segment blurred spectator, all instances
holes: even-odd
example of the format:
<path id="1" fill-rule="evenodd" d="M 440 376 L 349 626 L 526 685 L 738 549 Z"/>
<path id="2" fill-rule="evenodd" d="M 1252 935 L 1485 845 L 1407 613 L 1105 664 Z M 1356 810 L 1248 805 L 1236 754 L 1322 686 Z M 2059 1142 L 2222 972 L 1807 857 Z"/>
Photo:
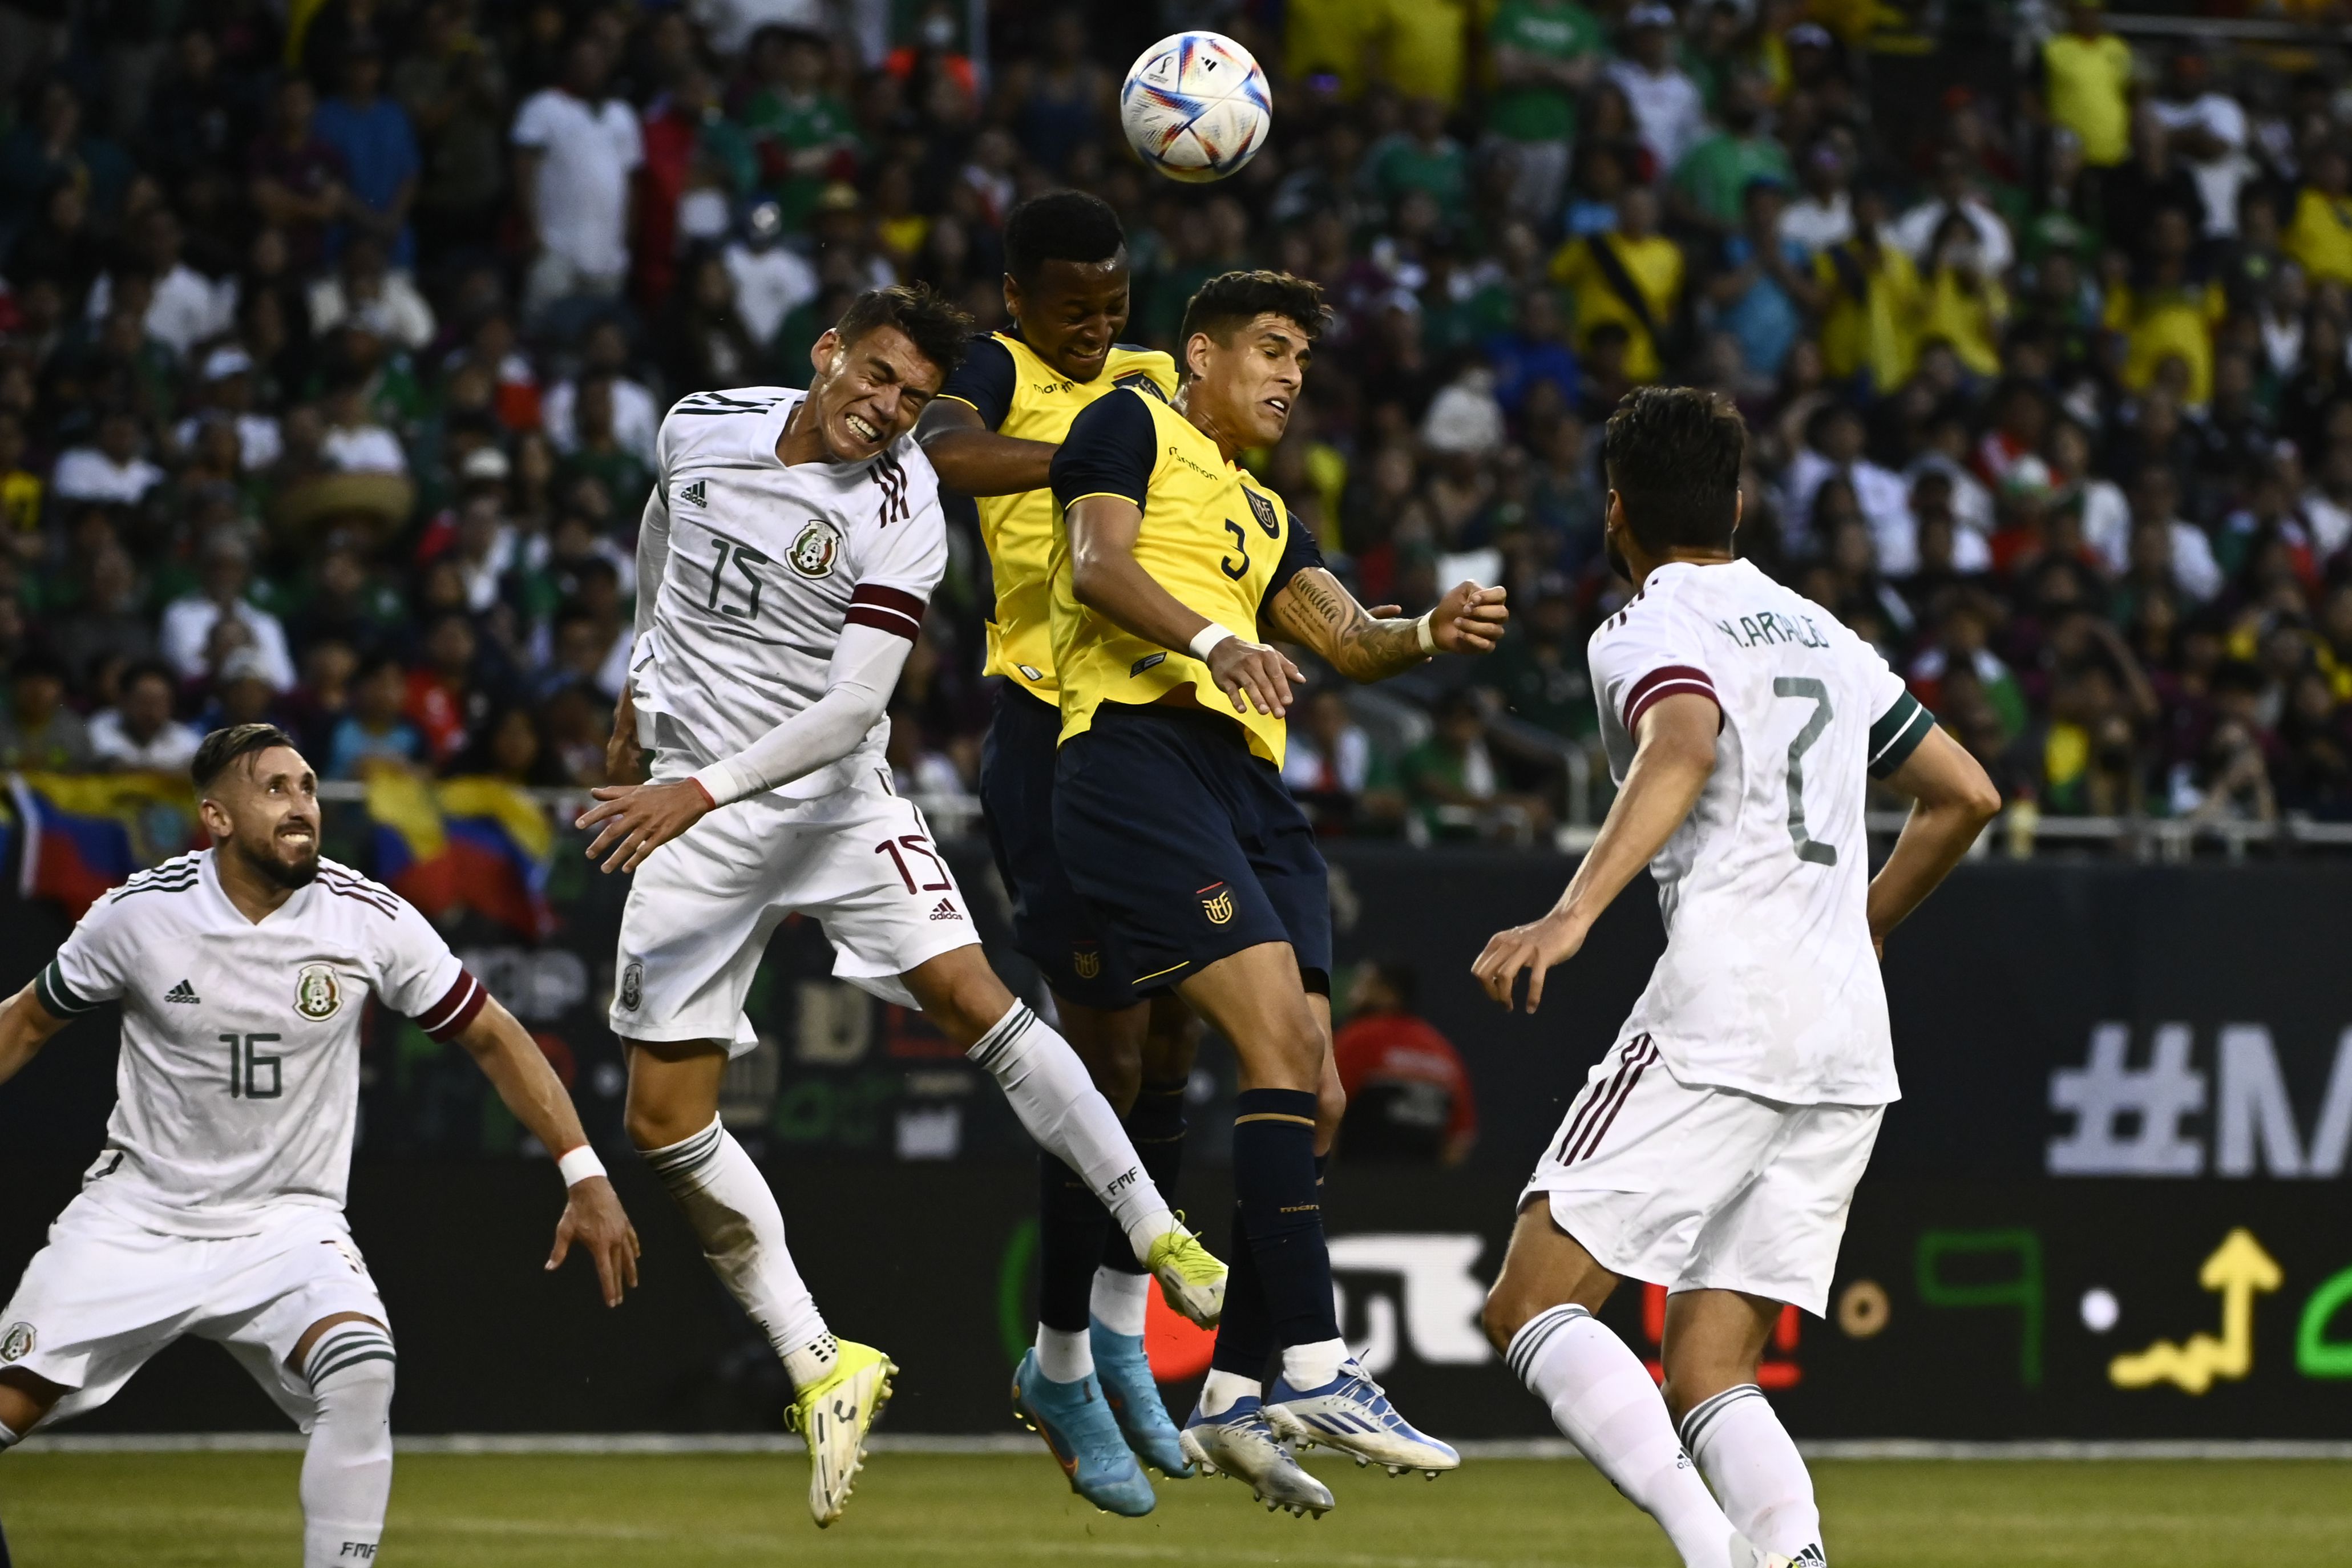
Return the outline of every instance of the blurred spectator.
<path id="1" fill-rule="evenodd" d="M 1613 230 L 1567 241 L 1551 258 L 1551 280 L 1573 291 L 1576 302 L 1576 337 L 1579 347 L 1590 353 L 1597 330 L 1613 324 L 1627 333 L 1622 373 L 1632 382 L 1657 381 L 1664 370 L 1661 339 L 1679 308 L 1686 266 L 1680 247 L 1656 231 L 1656 196 L 1646 187 L 1634 185 L 1619 195 Z"/>
<path id="2" fill-rule="evenodd" d="M 1643 0 L 1624 14 L 1625 57 L 1609 65 L 1609 80 L 1623 94 L 1642 143 L 1658 171 L 1674 171 L 1702 133 L 1706 117 L 1697 85 L 1674 60 L 1676 17 L 1672 9 L 1653 0 Z"/>
<path id="3" fill-rule="evenodd" d="M 1565 187 L 1575 134 L 1577 98 L 1592 83 L 1601 60 L 1603 41 L 1600 24 L 1575 0 L 1503 0 L 1488 26 L 1497 90 L 1490 102 L 1487 123 L 1490 132 L 1507 149 L 1511 170 L 1510 205 L 1517 215 L 1540 223 L 1558 211 Z"/>
<path id="4" fill-rule="evenodd" d="M 2042 50 L 2045 96 L 2051 119 L 2078 137 L 2085 163 L 2097 169 L 2120 164 L 2127 155 L 2130 115 L 2127 97 L 2135 68 L 2129 45 L 2107 29 L 2101 0 L 2071 0 L 2067 7 L 2068 29 L 2046 40 Z"/>
<path id="5" fill-rule="evenodd" d="M 1455 1165 L 1465 1161 L 1476 1140 L 1477 1118 L 1474 1088 L 1458 1052 L 1441 1033 L 1416 1013 L 1418 978 L 1411 965 L 1391 959 L 1361 966 L 1347 999 L 1348 1017 L 1333 1037 L 1333 1053 L 1347 1104 L 1336 1151 L 1347 1162 Z"/>
<path id="6" fill-rule="evenodd" d="M 142 435 L 138 416 L 125 408 L 106 412 L 99 420 L 97 444 L 68 448 L 59 455 L 50 482 L 51 492 L 61 501 L 85 500 L 126 505 L 136 504 L 166 478 L 163 469 L 142 455 Z"/>
<path id="7" fill-rule="evenodd" d="M 627 107 L 605 95 L 610 67 L 601 44 L 585 36 L 570 46 L 561 84 L 543 89 L 522 104 L 509 136 L 516 151 L 515 186 L 534 251 L 524 293 L 524 309 L 535 315 L 559 301 L 578 297 L 607 300 L 618 295 L 626 273 L 630 175 L 642 161 L 642 142 L 636 121 Z"/>
<path id="8" fill-rule="evenodd" d="M 373 239 L 391 267 L 403 269 L 414 265 L 415 240 L 407 222 L 418 188 L 422 163 L 409 116 L 396 100 L 383 95 L 383 59 L 373 38 L 361 37 L 342 50 L 339 95 L 320 105 L 312 119 L 316 133 L 339 157 L 352 201 L 346 213 L 352 226 Z"/>
<path id="9" fill-rule="evenodd" d="M 337 721 L 331 731 L 325 768 L 326 777 L 362 778 L 372 766 L 383 764 L 409 767 L 422 763 L 426 753 L 421 731 L 404 716 L 409 677 L 400 661 L 387 654 L 363 660 L 352 685 L 351 710 Z"/>
<path id="10" fill-rule="evenodd" d="M 11 666 L 7 706 L 0 714 L 0 768 L 30 771 L 75 771 L 89 768 L 94 758 L 83 721 L 66 705 L 68 671 L 55 658 L 38 653 L 19 654 Z"/>
<path id="11" fill-rule="evenodd" d="M 284 631 L 277 616 L 249 602 L 253 566 L 249 549 L 234 535 L 215 534 L 205 545 L 200 561 L 199 589 L 171 603 L 163 613 L 159 652 L 184 681 L 199 681 L 211 671 L 209 650 L 217 644 L 216 628 L 224 619 L 236 624 L 259 658 L 262 675 L 275 691 L 290 689 L 297 680 Z"/>
<path id="12" fill-rule="evenodd" d="M 194 757 L 201 737 L 194 729 L 173 720 L 177 684 L 169 668 L 157 661 L 143 661 L 126 668 L 119 678 L 117 704 L 92 716 L 87 730 L 91 757 L 99 763 L 123 769 L 174 773 L 184 771 Z"/>
<path id="13" fill-rule="evenodd" d="M 1549 829 L 1551 811 L 1539 797 L 1507 791 L 1487 742 L 1485 714 L 1479 700 L 1468 690 L 1456 690 L 1439 700 L 1433 733 L 1406 752 L 1398 764 L 1398 774 L 1408 804 L 1422 831 L 1433 839 L 1499 839 L 1526 843 Z"/>

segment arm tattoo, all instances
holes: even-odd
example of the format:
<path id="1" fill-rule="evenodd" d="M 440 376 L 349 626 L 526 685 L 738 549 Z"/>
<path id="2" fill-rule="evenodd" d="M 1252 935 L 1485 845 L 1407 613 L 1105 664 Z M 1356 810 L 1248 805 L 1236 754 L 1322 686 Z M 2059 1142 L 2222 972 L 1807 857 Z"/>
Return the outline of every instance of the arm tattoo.
<path id="1" fill-rule="evenodd" d="M 1349 679 L 1367 683 L 1389 678 L 1424 661 L 1413 619 L 1373 619 L 1326 568 L 1312 567 L 1297 572 L 1267 608 L 1274 626 L 1310 647 Z"/>

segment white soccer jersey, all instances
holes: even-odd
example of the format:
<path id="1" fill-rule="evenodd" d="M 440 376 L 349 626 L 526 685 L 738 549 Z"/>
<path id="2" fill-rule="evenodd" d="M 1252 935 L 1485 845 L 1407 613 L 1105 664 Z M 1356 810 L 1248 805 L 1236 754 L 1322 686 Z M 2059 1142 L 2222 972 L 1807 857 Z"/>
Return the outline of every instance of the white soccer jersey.
<path id="1" fill-rule="evenodd" d="M 673 407 L 659 431 L 656 504 L 667 509 L 668 549 L 650 634 L 632 662 L 635 699 L 658 754 L 657 777 L 679 777 L 742 750 L 824 696 L 833 653 L 845 624 L 866 625 L 913 639 L 947 561 L 946 535 L 935 473 L 909 436 L 863 464 L 782 464 L 774 451 L 787 417 L 806 395 L 787 387 L 757 387 L 690 395 Z M 881 763 L 889 728 L 884 718 L 851 753 L 775 791 L 787 799 L 812 800 L 835 793 Z"/>
<path id="2" fill-rule="evenodd" d="M 110 1118 L 105 1149 L 85 1180 L 85 1194 L 152 1231 L 203 1238 L 251 1235 L 284 1205 L 341 1209 L 358 1110 L 360 1027 L 369 993 L 444 1040 L 465 1029 L 487 996 L 423 915 L 387 889 L 325 858 L 316 879 L 257 924 L 237 910 L 220 887 L 213 850 L 183 855 L 135 877 L 92 905 L 35 984 L 41 1005 L 65 1018 L 118 998 L 122 1005 L 117 1103 Z"/>
<path id="3" fill-rule="evenodd" d="M 1934 724 L 1884 659 L 1826 611 L 1744 563 L 1657 567 L 1636 597 L 1593 633 L 1588 647 L 1591 673 L 1612 774 L 1621 785 L 1633 759 L 1635 725 L 1652 703 L 1682 692 L 1710 696 L 1722 712 L 1716 765 L 1690 815 L 1653 861 L 1668 943 L 1624 1031 L 1652 1036 L 1668 1069 L 1682 1082 L 1731 1088 L 1787 1103 L 1880 1104 L 1898 1098 L 1885 997 L 1866 921 L 1865 774 L 1893 772 Z"/>

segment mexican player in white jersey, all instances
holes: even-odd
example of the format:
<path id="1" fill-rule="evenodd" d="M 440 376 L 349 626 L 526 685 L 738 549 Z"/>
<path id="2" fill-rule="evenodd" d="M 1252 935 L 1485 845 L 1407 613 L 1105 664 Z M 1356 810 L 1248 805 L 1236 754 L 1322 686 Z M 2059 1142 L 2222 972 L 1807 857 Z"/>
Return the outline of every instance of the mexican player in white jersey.
<path id="1" fill-rule="evenodd" d="M 1605 431 L 1609 558 L 1637 592 L 1591 636 L 1589 656 L 1604 742 L 1620 792 L 1592 847 L 1550 913 L 1491 939 L 1474 972 L 1507 1007 L 1523 969 L 1535 1012 L 1547 969 L 1574 956 L 1595 919 L 1644 865 L 1657 881 L 1667 946 L 1616 1044 L 1592 1070 L 1525 1189 L 1506 1263 L 1484 1313 L 1488 1335 L 1568 1436 L 1631 1499 L 1655 1517 L 1691 1568 L 1826 1563 L 1810 1477 L 1756 1382 L 1760 1352 L 1785 1303 L 1822 1314 L 1851 1198 L 1896 1085 L 1877 948 L 1972 845 L 2000 799 L 1980 767 L 1916 702 L 1880 656 L 1826 611 L 1732 556 L 1746 433 L 1736 412 L 1708 394 L 1651 387 L 1628 395 Z M 1593 1316 L 1623 1276 L 1666 1286 L 1663 1400 L 1639 1358 Z M 1864 811 L 1867 776 L 1880 779 L 1916 803 L 1890 858 L 1870 877 Z"/>
<path id="2" fill-rule="evenodd" d="M 579 826 L 600 830 L 587 853 L 635 876 L 625 908 L 611 1021 L 630 1058 L 625 1121 L 633 1140 L 687 1214 L 714 1269 L 772 1342 L 796 1390 L 788 1416 L 811 1448 L 810 1510 L 820 1527 L 840 1517 L 896 1367 L 881 1352 L 832 1336 L 788 1250 L 777 1200 L 717 1114 L 727 1059 L 756 1043 L 741 1008 L 772 932 L 791 913 L 816 918 L 837 951 L 835 973 L 882 998 L 918 1006 L 998 1080 L 1028 1132 L 1087 1182 L 1177 1310 L 1205 1324 L 1220 1314 L 1225 1271 L 1169 1211 L 1110 1108 L 1065 1039 L 1007 991 L 982 956 L 965 901 L 918 807 L 891 792 L 885 710 L 946 563 L 947 544 L 935 474 L 908 433 L 962 353 L 971 319 L 923 289 L 869 290 L 814 344 L 809 389 L 749 388 L 688 396 L 665 419 L 638 549 L 637 647 L 615 731 L 614 774 L 628 777 L 638 742 L 654 751 L 653 783 L 602 788 Z"/>
<path id="3" fill-rule="evenodd" d="M 394 1460 L 388 1421 L 395 1355 L 387 1314 L 342 1214 L 358 1107 L 360 1028 L 369 997 L 468 1050 L 520 1122 L 553 1152 L 570 1189 L 548 1268 L 578 1240 L 593 1257 L 609 1305 L 635 1279 L 636 1239 L 558 1078 L 523 1027 L 469 974 L 425 918 L 390 890 L 320 855 L 315 774 L 281 731 L 257 723 L 213 731 L 192 764 L 210 847 L 142 872 L 94 904 L 37 979 L 0 1007 L 0 1083 L 11 1077 L 68 1020 L 114 1001 L 122 1008 L 117 1098 L 102 1150 L 0 1313 L 0 1449 L 42 1424 L 103 1405 L 149 1358 L 184 1335 L 222 1342 L 309 1436 L 300 1481 L 306 1568 L 373 1561 L 381 1536 Z"/>

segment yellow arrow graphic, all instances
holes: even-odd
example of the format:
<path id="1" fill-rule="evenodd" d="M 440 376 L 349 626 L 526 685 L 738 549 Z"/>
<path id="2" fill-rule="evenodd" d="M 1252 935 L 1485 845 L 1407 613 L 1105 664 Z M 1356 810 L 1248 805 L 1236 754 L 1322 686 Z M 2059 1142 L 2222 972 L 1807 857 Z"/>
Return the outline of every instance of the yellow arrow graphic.
<path id="1" fill-rule="evenodd" d="M 2283 1282 L 2282 1269 L 2247 1229 L 2234 1228 L 2200 1268 L 2200 1287 L 2222 1295 L 2222 1335 L 2194 1334 L 2182 1345 L 2160 1340 L 2142 1352 L 2116 1357 L 2108 1367 L 2111 1382 L 2120 1388 L 2137 1389 L 2168 1381 L 2192 1394 L 2203 1394 L 2217 1378 L 2243 1379 L 2252 1368 L 2253 1346 L 2252 1311 L 2254 1293 L 2277 1289 Z"/>

